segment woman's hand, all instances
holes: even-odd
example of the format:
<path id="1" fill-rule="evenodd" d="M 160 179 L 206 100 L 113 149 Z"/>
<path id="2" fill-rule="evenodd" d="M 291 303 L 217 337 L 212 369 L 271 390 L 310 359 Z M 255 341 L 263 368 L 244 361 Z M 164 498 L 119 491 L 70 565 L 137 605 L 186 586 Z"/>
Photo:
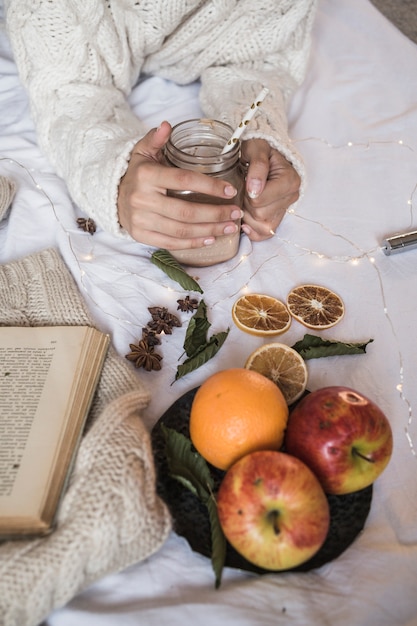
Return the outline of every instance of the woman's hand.
<path id="1" fill-rule="evenodd" d="M 153 246 L 172 250 L 179 249 L 197 248 L 212 244 L 218 236 L 235 232 L 238 228 L 234 221 L 242 217 L 242 210 L 236 205 L 229 203 L 236 194 L 236 189 L 225 181 L 199 173 L 162 165 L 162 149 L 170 136 L 171 128 L 168 122 L 163 122 L 158 129 L 153 129 L 134 146 L 127 170 L 120 183 L 118 197 L 118 212 L 120 225 L 128 231 L 135 240 Z M 186 190 L 215 196 L 220 199 L 220 204 L 195 203 L 168 196 L 167 190 Z M 221 204 L 222 198 L 230 204 Z"/>
<path id="2" fill-rule="evenodd" d="M 288 207 L 299 198 L 300 178 L 298 174 L 291 164 L 283 155 L 273 148 L 264 139 L 250 139 L 242 143 L 242 162 L 249 164 L 246 179 L 246 191 L 244 203 L 245 212 L 243 220 L 242 229 L 252 241 L 260 241 L 271 237 L 283 218 Z"/>

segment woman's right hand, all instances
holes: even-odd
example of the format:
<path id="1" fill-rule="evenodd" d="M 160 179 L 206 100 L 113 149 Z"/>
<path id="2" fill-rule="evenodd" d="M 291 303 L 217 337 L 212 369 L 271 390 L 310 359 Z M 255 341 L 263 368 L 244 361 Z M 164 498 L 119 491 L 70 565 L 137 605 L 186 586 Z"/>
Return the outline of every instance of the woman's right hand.
<path id="1" fill-rule="evenodd" d="M 162 165 L 162 149 L 171 134 L 171 125 L 164 121 L 159 127 L 148 132 L 133 148 L 127 170 L 120 182 L 118 194 L 118 213 L 120 225 L 137 241 L 149 245 L 170 250 L 195 248 L 211 245 L 218 236 L 235 232 L 239 228 L 234 221 L 241 218 L 243 214 L 239 206 L 230 203 L 237 193 L 235 188 L 225 181 L 200 173 Z M 229 202 L 228 204 L 217 204 L 197 203 L 179 199 L 167 195 L 167 189 L 175 191 L 186 190 L 211 195 Z"/>

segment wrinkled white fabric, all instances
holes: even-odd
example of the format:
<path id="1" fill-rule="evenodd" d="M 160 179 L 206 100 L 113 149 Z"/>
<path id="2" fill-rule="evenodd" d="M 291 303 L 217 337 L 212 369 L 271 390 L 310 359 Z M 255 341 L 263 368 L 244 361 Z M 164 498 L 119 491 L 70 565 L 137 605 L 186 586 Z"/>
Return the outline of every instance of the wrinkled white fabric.
<path id="1" fill-rule="evenodd" d="M 408 437 L 417 451 L 417 407 L 415 322 L 417 308 L 416 269 L 417 250 L 386 258 L 380 247 L 384 236 L 416 227 L 417 139 L 417 46 L 401 34 L 366 0 L 320 0 L 306 79 L 292 98 L 289 110 L 290 134 L 305 163 L 309 185 L 294 212 L 288 211 L 274 238 L 255 245 L 242 235 L 238 256 L 225 263 L 208 268 L 187 268 L 203 288 L 212 334 L 230 328 L 227 340 L 215 358 L 173 384 L 177 364 L 183 360 L 183 342 L 190 315 L 177 310 L 177 300 L 188 293 L 150 262 L 152 247 L 117 239 L 99 228 L 93 236 L 78 229 L 75 221 L 81 214 L 68 197 L 68 191 L 37 144 L 26 93 L 21 84 L 4 32 L 0 32 L 0 172 L 16 182 L 16 194 L 7 218 L 0 225 L 0 261 L 4 263 L 49 245 L 58 247 L 99 327 L 110 331 L 117 353 L 125 356 L 130 342 L 138 339 L 149 318 L 148 306 L 165 306 L 182 320 L 183 326 L 161 340 L 162 370 L 157 372 L 134 371 L 151 391 L 151 400 L 142 417 L 150 428 L 174 401 L 220 368 L 242 366 L 250 353 L 264 343 L 264 339 L 242 333 L 231 320 L 232 305 L 243 292 L 265 293 L 284 300 L 292 286 L 313 282 L 332 288 L 345 300 L 345 315 L 339 324 L 319 334 L 324 338 L 346 341 L 372 341 L 364 355 L 308 360 L 308 388 L 313 389 L 330 384 L 346 384 L 373 398 L 388 415 L 394 434 L 394 454 L 384 474 L 376 481 L 371 510 L 363 532 L 346 552 L 320 569 L 306 573 L 257 576 L 226 567 L 220 589 L 216 591 L 210 560 L 192 551 L 186 541 L 173 533 L 155 555 L 116 574 L 102 578 L 46 619 L 47 626 L 187 626 L 196 622 L 201 626 L 374 626 L 417 626 L 417 498 L 416 461 Z M 198 83 L 181 86 L 158 76 L 142 81 L 129 96 L 130 104 L 150 128 L 166 118 L 176 123 L 201 114 Z M 309 331 L 293 320 L 289 330 L 275 339 L 291 347 Z"/>

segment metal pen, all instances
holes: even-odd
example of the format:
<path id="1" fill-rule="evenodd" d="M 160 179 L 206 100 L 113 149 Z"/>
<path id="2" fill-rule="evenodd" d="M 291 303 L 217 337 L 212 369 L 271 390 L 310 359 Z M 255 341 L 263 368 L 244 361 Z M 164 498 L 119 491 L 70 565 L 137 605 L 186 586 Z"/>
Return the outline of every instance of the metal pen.
<path id="1" fill-rule="evenodd" d="M 385 255 L 389 256 L 389 255 L 417 248 L 417 231 L 412 231 L 388 237 L 382 242 L 382 249 Z"/>

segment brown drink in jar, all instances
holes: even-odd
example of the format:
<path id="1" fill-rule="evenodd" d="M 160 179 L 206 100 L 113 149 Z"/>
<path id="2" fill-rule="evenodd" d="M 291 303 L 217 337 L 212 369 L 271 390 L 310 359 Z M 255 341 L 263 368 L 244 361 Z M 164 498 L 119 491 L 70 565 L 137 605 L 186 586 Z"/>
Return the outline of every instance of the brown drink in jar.
<path id="1" fill-rule="evenodd" d="M 220 154 L 233 133 L 233 129 L 225 123 L 216 120 L 204 119 L 195 119 L 182 122 L 173 127 L 171 135 L 165 147 L 164 153 L 166 164 L 175 167 L 196 171 L 228 181 L 236 188 L 238 193 L 234 198 L 227 200 L 186 190 L 182 191 L 176 191 L 168 190 L 168 195 L 192 202 L 212 204 L 231 204 L 243 207 L 244 178 L 240 162 L 240 141 L 236 143 L 227 153 Z M 238 228 L 234 234 L 218 236 L 213 244 L 199 248 L 170 251 L 177 261 L 184 264 L 198 267 L 214 265 L 234 257 L 238 251 L 240 236 L 240 220 L 236 220 Z"/>

